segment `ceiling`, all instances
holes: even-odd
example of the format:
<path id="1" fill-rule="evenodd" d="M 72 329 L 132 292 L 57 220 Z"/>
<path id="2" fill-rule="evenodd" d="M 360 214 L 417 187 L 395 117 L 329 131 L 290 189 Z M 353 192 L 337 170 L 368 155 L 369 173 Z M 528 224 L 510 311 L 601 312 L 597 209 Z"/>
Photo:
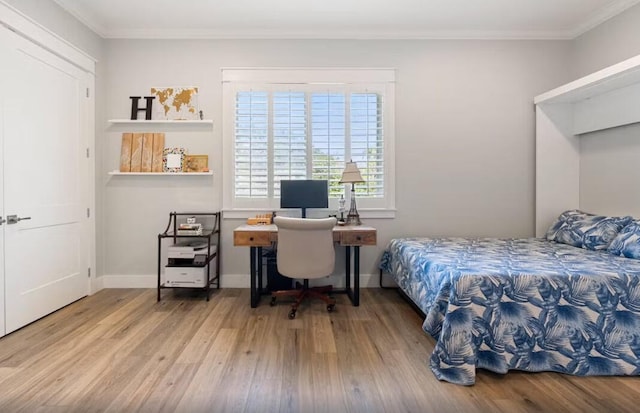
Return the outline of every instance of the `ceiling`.
<path id="1" fill-rule="evenodd" d="M 107 38 L 241 38 L 332 39 L 423 39 L 427 38 L 532 39 L 572 39 L 639 2 L 640 0 L 223 0 L 53 0 L 101 36 Z"/>

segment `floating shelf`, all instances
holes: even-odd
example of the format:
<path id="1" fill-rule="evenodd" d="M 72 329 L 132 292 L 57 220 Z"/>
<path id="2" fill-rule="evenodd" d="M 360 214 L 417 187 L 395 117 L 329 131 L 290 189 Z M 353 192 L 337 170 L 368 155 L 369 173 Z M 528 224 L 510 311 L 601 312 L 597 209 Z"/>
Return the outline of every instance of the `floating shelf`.
<path id="1" fill-rule="evenodd" d="M 158 124 L 187 124 L 192 125 L 213 124 L 213 120 L 208 119 L 202 120 L 140 120 L 118 119 L 111 119 L 107 122 L 114 124 L 147 124 L 151 125 Z"/>
<path id="2" fill-rule="evenodd" d="M 213 175 L 213 171 L 205 172 L 128 172 L 112 171 L 108 173 L 108 175 L 117 176 L 208 176 Z"/>

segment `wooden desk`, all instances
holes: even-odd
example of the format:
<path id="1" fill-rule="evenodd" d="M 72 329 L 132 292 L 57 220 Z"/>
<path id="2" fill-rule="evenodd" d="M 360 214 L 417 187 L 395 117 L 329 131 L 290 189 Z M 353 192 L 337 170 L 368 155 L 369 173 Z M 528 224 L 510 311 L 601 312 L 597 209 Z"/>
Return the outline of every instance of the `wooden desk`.
<path id="1" fill-rule="evenodd" d="M 336 226 L 333 230 L 334 241 L 338 244 L 345 247 L 346 256 L 345 263 L 345 274 L 346 288 L 342 290 L 334 290 L 335 293 L 346 293 L 354 306 L 359 306 L 359 283 L 360 271 L 359 267 L 360 261 L 359 247 L 376 245 L 377 237 L 377 229 L 367 226 Z M 276 243 L 278 230 L 276 225 L 241 225 L 234 230 L 234 246 L 250 246 L 251 308 L 256 307 L 263 292 L 262 283 L 263 274 L 261 260 L 263 247 L 270 247 Z M 354 251 L 353 266 L 353 287 L 351 283 L 351 250 L 352 246 Z"/>

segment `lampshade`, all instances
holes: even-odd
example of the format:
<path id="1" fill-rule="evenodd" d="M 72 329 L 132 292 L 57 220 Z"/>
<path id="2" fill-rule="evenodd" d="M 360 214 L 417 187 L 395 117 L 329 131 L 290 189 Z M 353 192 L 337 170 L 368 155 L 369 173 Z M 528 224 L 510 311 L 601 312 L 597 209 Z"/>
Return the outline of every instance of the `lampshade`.
<path id="1" fill-rule="evenodd" d="M 361 175 L 356 163 L 352 161 L 348 161 L 350 162 L 346 162 L 345 168 L 342 174 L 341 181 L 340 179 L 339 183 L 360 183 L 365 182 Z"/>

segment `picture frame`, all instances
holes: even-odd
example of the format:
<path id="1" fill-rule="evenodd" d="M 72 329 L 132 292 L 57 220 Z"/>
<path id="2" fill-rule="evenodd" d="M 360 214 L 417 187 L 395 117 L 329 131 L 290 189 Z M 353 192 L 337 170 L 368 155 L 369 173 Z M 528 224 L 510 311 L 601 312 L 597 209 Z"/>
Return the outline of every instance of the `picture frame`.
<path id="1" fill-rule="evenodd" d="M 163 172 L 174 173 L 183 172 L 184 158 L 186 154 L 186 150 L 183 148 L 165 148 L 163 152 Z"/>
<path id="2" fill-rule="evenodd" d="M 208 161 L 208 155 L 185 155 L 184 159 L 183 168 L 183 172 L 209 172 Z"/>
<path id="3" fill-rule="evenodd" d="M 153 119 L 168 120 L 198 120 L 200 117 L 198 106 L 198 87 L 152 87 L 150 92 L 155 99 L 153 105 Z"/>

